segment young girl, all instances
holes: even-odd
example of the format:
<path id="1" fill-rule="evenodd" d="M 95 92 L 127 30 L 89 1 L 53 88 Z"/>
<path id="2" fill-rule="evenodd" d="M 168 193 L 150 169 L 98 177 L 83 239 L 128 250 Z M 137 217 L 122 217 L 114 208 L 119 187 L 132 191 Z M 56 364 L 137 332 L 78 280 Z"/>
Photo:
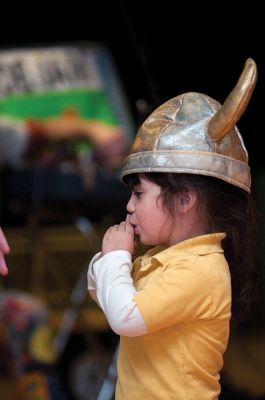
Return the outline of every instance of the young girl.
<path id="1" fill-rule="evenodd" d="M 247 304 L 252 283 L 252 245 L 256 238 L 248 236 L 251 230 L 250 174 L 247 152 L 238 130 L 235 125 L 247 106 L 256 82 L 256 65 L 252 59 L 248 59 L 239 81 L 222 107 L 214 100 L 200 93 L 187 93 L 170 100 L 161 106 L 150 115 L 139 130 L 130 154 L 125 160 L 122 171 L 122 180 L 133 191 L 127 206 L 128 214 L 125 221 L 108 229 L 103 238 L 101 253 L 96 254 L 90 263 L 88 274 L 88 288 L 91 295 L 103 310 L 112 329 L 121 336 L 118 360 L 118 378 L 116 388 L 116 399 L 140 399 L 216 400 L 220 392 L 219 374 L 223 364 L 223 354 L 228 344 L 232 300 L 236 312 L 241 304 Z M 140 243 L 155 246 L 132 263 L 134 251 L 135 236 L 139 236 Z"/>

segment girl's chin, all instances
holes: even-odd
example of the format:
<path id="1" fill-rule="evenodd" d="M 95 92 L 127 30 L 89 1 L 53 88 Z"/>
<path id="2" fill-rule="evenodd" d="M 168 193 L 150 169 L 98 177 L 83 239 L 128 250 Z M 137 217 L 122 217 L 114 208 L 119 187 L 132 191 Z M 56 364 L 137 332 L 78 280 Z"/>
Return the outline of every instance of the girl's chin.
<path id="1" fill-rule="evenodd" d="M 153 245 L 151 242 L 146 239 L 141 237 L 142 236 L 139 236 L 139 240 L 142 245 L 148 245 L 146 246 Z"/>
<path id="2" fill-rule="evenodd" d="M 144 237 L 144 235 L 140 233 L 137 232 L 137 230 L 134 231 L 135 235 L 135 236 L 139 242 L 143 245 L 148 246 L 153 246 L 157 245 L 151 242 L 153 241 L 148 240 L 148 238 Z"/>

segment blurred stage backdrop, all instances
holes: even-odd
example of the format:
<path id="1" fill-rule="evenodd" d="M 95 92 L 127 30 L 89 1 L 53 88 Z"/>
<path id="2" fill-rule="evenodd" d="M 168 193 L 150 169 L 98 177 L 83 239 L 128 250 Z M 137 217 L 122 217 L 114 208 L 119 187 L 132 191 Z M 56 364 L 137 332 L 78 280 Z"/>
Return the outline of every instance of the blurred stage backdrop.
<path id="1" fill-rule="evenodd" d="M 6 398 L 35 398 L 42 393 L 43 398 L 96 398 L 105 377 L 117 344 L 117 338 L 110 332 L 103 314 L 89 298 L 86 288 L 86 274 L 88 261 L 99 248 L 103 232 L 106 226 L 120 221 L 125 214 L 125 207 L 128 194 L 120 182 L 119 167 L 111 168 L 94 159 L 94 143 L 84 139 L 72 138 L 46 143 L 39 152 L 38 143 L 29 156 L 13 166 L 2 160 L 1 181 L 1 221 L 12 250 L 8 260 L 10 273 L 1 283 L 1 324 L 3 355 L 1 359 L 2 375 L 14 381 L 14 385 L 6 384 L 9 393 Z M 99 44 L 54 46 L 42 48 L 12 49 L 0 52 L 0 120 L 10 124 L 25 121 L 39 121 L 55 118 L 67 118 L 96 120 L 122 127 L 127 145 L 131 143 L 134 132 L 133 120 L 111 55 L 107 49 Z"/>

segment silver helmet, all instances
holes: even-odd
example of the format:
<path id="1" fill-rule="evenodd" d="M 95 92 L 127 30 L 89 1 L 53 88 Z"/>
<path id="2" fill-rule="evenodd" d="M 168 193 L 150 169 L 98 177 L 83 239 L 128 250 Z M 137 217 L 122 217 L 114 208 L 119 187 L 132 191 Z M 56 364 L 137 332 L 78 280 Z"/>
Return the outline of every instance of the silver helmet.
<path id="1" fill-rule="evenodd" d="M 145 121 L 139 129 L 129 155 L 124 161 L 121 174 L 122 178 L 129 174 L 138 173 L 159 172 L 186 173 L 212 176 L 221 179 L 250 192 L 251 180 L 250 169 L 248 163 L 248 154 L 241 136 L 236 124 L 247 107 L 256 83 L 257 75 L 257 68 L 254 61 L 250 58 L 246 61 L 244 69 L 236 85 L 222 106 L 215 100 L 201 93 L 190 92 L 177 96 L 158 107 Z"/>

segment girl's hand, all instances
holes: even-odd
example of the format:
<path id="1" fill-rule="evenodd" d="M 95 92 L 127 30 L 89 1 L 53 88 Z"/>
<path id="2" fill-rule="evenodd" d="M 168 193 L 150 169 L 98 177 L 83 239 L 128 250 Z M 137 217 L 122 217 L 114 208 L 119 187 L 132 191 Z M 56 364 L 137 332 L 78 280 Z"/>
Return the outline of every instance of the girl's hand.
<path id="1" fill-rule="evenodd" d="M 129 215 L 127 215 L 126 220 L 122 222 L 118 225 L 111 226 L 106 232 L 103 238 L 102 247 L 102 256 L 112 251 L 119 250 L 125 250 L 133 254 L 135 249 L 134 240 L 134 231 L 133 227 L 129 222 Z"/>

